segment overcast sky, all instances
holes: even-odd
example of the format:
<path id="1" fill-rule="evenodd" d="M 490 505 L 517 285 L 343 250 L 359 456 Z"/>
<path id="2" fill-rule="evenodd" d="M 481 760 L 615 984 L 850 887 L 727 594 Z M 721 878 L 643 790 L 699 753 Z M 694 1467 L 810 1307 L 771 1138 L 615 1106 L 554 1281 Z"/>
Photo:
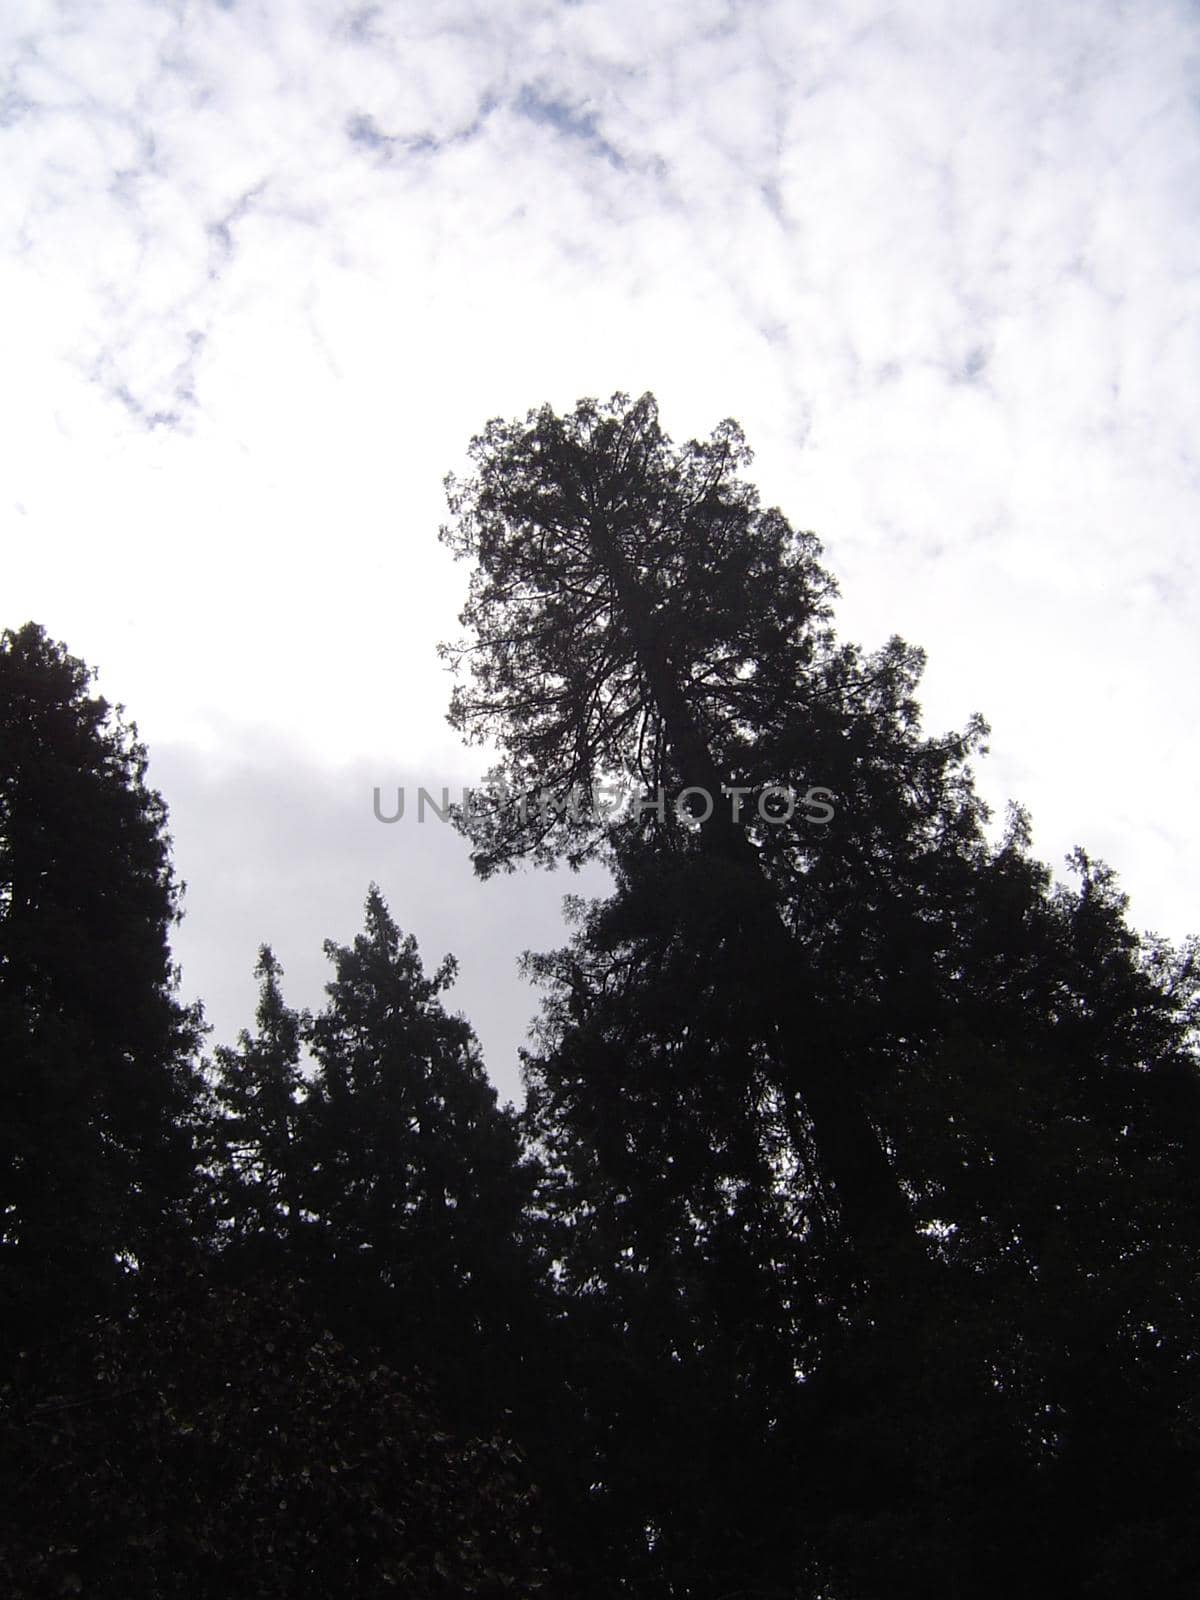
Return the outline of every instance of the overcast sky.
<path id="1" fill-rule="evenodd" d="M 1199 926 L 1195 851 L 1200 371 L 1200 11 L 1191 3 L 690 1 L 390 0 L 357 8 L 313 0 L 3 0 L 0 35 L 0 626 L 35 619 L 101 671 L 101 689 L 136 717 L 171 815 L 189 914 L 177 941 L 186 994 L 203 996 L 219 1042 L 252 1019 L 256 946 L 273 942 L 294 1003 L 320 1001 L 323 939 L 351 940 L 372 878 L 432 968 L 448 949 L 462 958 L 452 1002 L 475 1022 L 501 1093 L 517 1095 L 516 1050 L 535 1002 L 513 970 L 519 949 L 559 944 L 566 873 L 472 882 L 464 843 L 439 824 L 382 826 L 371 817 L 372 786 L 462 784 L 482 769 L 443 721 L 449 687 L 433 647 L 452 635 L 467 576 L 437 543 L 443 480 L 487 418 L 618 390 L 657 393 L 668 432 L 686 439 L 732 414 L 747 430 L 764 499 L 821 537 L 842 590 L 839 631 L 873 648 L 897 632 L 929 652 L 923 703 L 933 733 L 982 710 L 994 729 L 979 785 L 1000 812 L 1010 797 L 1032 809 L 1037 851 L 1056 866 L 1077 842 L 1119 869 L 1138 925 L 1178 938 Z"/>

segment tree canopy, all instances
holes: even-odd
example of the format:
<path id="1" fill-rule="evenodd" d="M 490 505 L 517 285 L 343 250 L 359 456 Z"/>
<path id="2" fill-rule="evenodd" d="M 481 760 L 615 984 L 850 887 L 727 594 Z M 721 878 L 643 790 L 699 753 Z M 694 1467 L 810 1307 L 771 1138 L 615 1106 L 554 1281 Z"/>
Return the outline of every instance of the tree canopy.
<path id="1" fill-rule="evenodd" d="M 545 1210 L 559 1221 L 557 1274 L 590 1351 L 577 1377 L 587 1396 L 599 1537 L 622 1549 L 639 1594 L 791 1593 L 803 1582 L 857 1595 L 923 1593 L 949 1573 L 960 1592 L 999 1593 L 1031 1579 L 1020 1551 L 1036 1551 L 1047 1593 L 1119 1592 L 1163 1514 L 1178 1527 L 1179 1489 L 1196 1471 L 1173 1418 L 1196 1332 L 1166 1284 L 1196 1270 L 1189 1151 L 1197 1130 L 1195 955 L 1132 934 L 1108 869 L 1078 855 L 1079 889 L 1053 886 L 1017 810 L 996 845 L 969 768 L 987 733 L 981 718 L 948 737 L 923 733 L 916 697 L 923 656 L 897 638 L 872 656 L 835 640 L 818 548 L 738 476 L 750 457 L 735 424 L 678 448 L 661 432 L 652 396 L 491 424 L 472 444 L 473 477 L 450 481 L 450 546 L 476 563 L 460 643 L 445 652 L 461 673 L 450 720 L 500 751 L 495 803 L 461 812 L 482 875 L 524 859 L 607 857 L 617 881 L 610 899 L 579 911 L 573 946 L 531 964 L 549 988 L 539 1051 L 527 1061 L 527 1127 L 546 1163 Z M 566 803 L 572 791 L 615 776 L 651 802 L 616 818 Z M 1132 1449 L 1161 1463 L 1147 1498 L 1117 1488 L 1095 1465 Z M 763 792 L 802 797 L 815 782 L 832 802 L 829 817 L 759 805 Z M 1094 1331 L 1081 1362 L 1065 1357 L 1054 1341 L 1079 1322 Z M 1146 1196 L 1175 1219 L 1155 1237 Z M 1110 1412 L 1088 1390 L 1102 1370 Z"/>
<path id="2" fill-rule="evenodd" d="M 472 443 L 473 476 L 446 480 L 453 519 L 441 536 L 457 556 L 473 560 L 470 597 L 461 619 L 471 634 L 442 653 L 470 676 L 454 690 L 450 721 L 470 739 L 495 741 L 504 758 L 491 777 L 527 805 L 482 806 L 467 820 L 477 845 L 476 864 L 485 874 L 525 856 L 545 863 L 559 853 L 578 863 L 604 841 L 590 805 L 571 806 L 604 781 L 623 780 L 647 794 L 739 781 L 748 774 L 750 748 L 778 715 L 780 682 L 793 683 L 830 642 L 826 623 L 835 586 L 817 563 L 819 544 L 811 534 L 796 534 L 777 510 L 763 511 L 754 488 L 738 473 L 752 458 L 736 422 L 722 422 L 708 442 L 675 447 L 660 427 L 653 396 L 615 396 L 606 406 L 584 400 L 564 418 L 545 406 L 520 423 L 493 422 Z"/>
<path id="3" fill-rule="evenodd" d="M 135 729 L 91 691 L 91 672 L 33 625 L 0 637 L 0 1524 L 0 1579 L 14 1595 L 560 1595 L 575 1600 L 921 1600 L 929 1594 L 1095 1600 L 1197 1593 L 1200 1315 L 1200 948 L 1136 933 L 1114 872 L 1080 849 L 1056 882 L 1019 807 L 995 830 L 974 783 L 986 725 L 932 735 L 919 713 L 922 652 L 898 638 L 870 653 L 838 639 L 819 543 L 759 500 L 736 423 L 679 446 L 663 432 L 652 395 L 489 423 L 450 490 L 446 542 L 473 565 L 450 720 L 498 754 L 489 789 L 457 814 L 481 876 L 553 860 L 606 862 L 611 891 L 569 904 L 569 942 L 523 959 L 543 993 L 519 1110 L 499 1103 L 468 1020 L 447 1008 L 454 958 L 429 969 L 374 885 L 352 942 L 325 944 L 332 971 L 319 1009 L 294 1008 L 272 946 L 260 946 L 255 1023 L 203 1061 L 201 1013 L 178 1002 L 168 940 L 180 907 L 165 820 Z"/>

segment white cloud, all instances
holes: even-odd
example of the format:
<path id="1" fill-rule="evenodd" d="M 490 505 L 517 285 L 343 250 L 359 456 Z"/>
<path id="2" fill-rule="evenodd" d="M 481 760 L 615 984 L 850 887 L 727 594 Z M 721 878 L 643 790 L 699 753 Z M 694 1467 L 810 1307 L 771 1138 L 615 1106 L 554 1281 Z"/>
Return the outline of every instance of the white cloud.
<path id="1" fill-rule="evenodd" d="M 271 725 L 319 764 L 386 758 L 462 762 L 441 720 L 446 687 L 431 646 L 453 627 L 463 576 L 436 545 L 441 479 L 486 417 L 619 388 L 657 391 L 668 427 L 682 437 L 736 414 L 757 447 L 765 495 L 822 536 L 844 585 L 843 630 L 873 643 L 898 630 L 930 650 L 926 700 L 934 727 L 983 708 L 997 727 L 984 786 L 1031 802 L 1045 853 L 1097 841 L 1130 881 L 1136 918 L 1184 932 L 1200 879 L 1187 851 L 1195 789 L 1179 719 L 1196 672 L 1197 332 L 1197 18 L 1188 5 L 841 3 L 635 7 L 630 0 L 462 0 L 428 9 L 385 3 L 353 10 L 275 0 L 169 9 L 141 0 L 96 7 L 46 1 L 6 7 L 0 49 L 10 65 L 0 102 L 0 332 L 5 353 L 0 488 L 7 622 L 35 615 L 103 669 L 153 739 L 189 739 L 210 752 L 243 727 Z"/>

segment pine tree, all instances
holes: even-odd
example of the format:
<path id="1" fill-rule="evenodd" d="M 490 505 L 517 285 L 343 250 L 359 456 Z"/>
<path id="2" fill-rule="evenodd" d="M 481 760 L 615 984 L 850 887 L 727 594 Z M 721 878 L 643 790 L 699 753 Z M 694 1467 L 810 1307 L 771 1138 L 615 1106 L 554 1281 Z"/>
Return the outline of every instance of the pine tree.
<path id="1" fill-rule="evenodd" d="M 554 1271 L 577 1337 L 596 1594 L 609 1556 L 638 1595 L 823 1592 L 843 1596 L 1124 1592 L 1140 1562 L 1172 1594 L 1192 1555 L 1181 1503 L 1197 1463 L 1178 1421 L 1196 1348 L 1194 956 L 1136 937 L 1105 872 L 1082 861 L 1082 891 L 1054 889 L 1018 814 L 993 848 L 967 763 L 987 734 L 981 719 L 945 739 L 922 734 L 916 696 L 923 656 L 897 639 L 872 657 L 834 640 L 818 551 L 736 475 L 750 458 L 735 424 L 678 449 L 661 432 L 651 397 L 491 424 L 473 444 L 474 477 L 450 484 L 452 548 L 477 562 L 455 662 L 470 668 L 451 705 L 455 726 L 498 747 L 497 800 L 461 812 L 482 874 L 528 859 L 607 857 L 618 880 L 611 900 L 584 913 L 572 948 L 532 963 L 550 987 L 540 1052 L 529 1061 L 527 1126 L 546 1163 L 540 1204 L 559 1225 Z M 610 819 L 571 796 L 618 777 L 651 801 Z M 758 797 L 811 796 L 817 783 L 834 814 L 777 816 Z M 1144 1492 L 1120 1489 L 1120 1453 L 1158 1462 Z"/>
<path id="2" fill-rule="evenodd" d="M 469 637 L 443 652 L 470 676 L 454 690 L 450 721 L 471 739 L 494 741 L 503 757 L 488 779 L 499 800 L 475 803 L 459 816 L 483 875 L 522 859 L 584 861 L 630 831 L 698 850 L 723 885 L 729 943 L 753 950 L 763 976 L 760 997 L 789 1046 L 790 1095 L 802 1104 L 820 1155 L 819 1172 L 864 1275 L 920 1278 L 925 1257 L 909 1205 L 864 1107 L 865 1084 L 840 1028 L 816 1032 L 797 906 L 812 903 L 809 880 L 839 882 L 845 857 L 868 876 L 886 852 L 902 851 L 910 877 L 918 877 L 942 833 L 977 838 L 983 813 L 965 781 L 965 762 L 986 731 L 981 723 L 942 741 L 918 737 L 912 692 L 923 658 L 896 639 L 873 659 L 835 643 L 828 621 L 834 585 L 819 564 L 818 541 L 798 532 L 739 475 L 752 456 L 736 423 L 722 422 L 708 442 L 675 446 L 659 426 L 654 398 L 617 395 L 604 407 L 584 400 L 565 418 L 544 407 L 520 423 L 493 422 L 471 445 L 475 475 L 447 482 L 453 521 L 442 534 L 456 554 L 476 562 L 463 621 Z M 625 824 L 606 821 L 586 797 L 617 780 L 639 795 Z M 830 791 L 845 797 L 830 838 L 822 829 Z M 791 803 L 793 821 L 778 827 L 771 807 Z M 860 895 L 857 918 L 872 914 Z"/>
<path id="3" fill-rule="evenodd" d="M 121 712 L 90 692 L 92 673 L 33 623 L 0 636 L 0 1210 L 0 1322 L 6 1343 L 26 1349 L 108 1302 L 124 1270 L 149 1262 L 188 1234 L 194 1177 L 194 1137 L 199 1088 L 194 1059 L 200 1015 L 177 1002 L 168 938 L 179 913 L 179 889 L 170 867 L 165 804 L 146 784 L 147 754 Z"/>
<path id="4" fill-rule="evenodd" d="M 571 1517 L 561 1461 L 573 1451 L 560 1426 L 568 1396 L 562 1380 L 562 1333 L 535 1265 L 538 1219 L 527 1210 L 535 1178 L 510 1111 L 498 1106 L 467 1022 L 446 1012 L 438 998 L 453 978 L 452 958 L 427 978 L 414 940 L 401 936 L 377 888 L 367 899 L 365 930 L 350 947 L 326 944 L 335 972 L 324 1011 L 315 1019 L 285 1005 L 278 962 L 265 946 L 259 961 L 260 994 L 256 1032 L 215 1055 L 215 1099 L 223 1109 L 214 1139 L 220 1275 L 251 1290 L 294 1297 L 317 1327 L 331 1328 L 363 1359 L 378 1359 L 433 1383 L 442 1420 L 463 1437 L 500 1431 L 521 1444 L 560 1523 Z"/>
<path id="5" fill-rule="evenodd" d="M 254 972 L 260 983 L 255 1035 L 243 1030 L 236 1048 L 218 1047 L 215 1052 L 215 1097 L 221 1113 L 213 1123 L 221 1242 L 227 1254 L 232 1250 L 255 1271 L 271 1265 L 293 1276 L 303 1271 L 304 1239 L 303 1196 L 307 1180 L 302 1107 L 306 1090 L 301 1065 L 304 1038 L 311 1018 L 286 1006 L 281 989 L 282 968 L 269 947 L 263 945 Z"/>
<path id="6" fill-rule="evenodd" d="M 427 978 L 414 939 L 400 934 L 377 888 L 367 898 L 364 930 L 349 947 L 326 944 L 335 970 L 326 1005 L 307 1034 L 316 1070 L 301 1112 L 304 1144 L 310 1167 L 300 1204 L 312 1216 L 326 1305 L 337 1310 L 341 1330 L 380 1349 L 392 1364 L 413 1363 L 438 1383 L 446 1412 L 472 1428 L 518 1402 L 526 1380 L 520 1343 L 534 1288 L 523 1215 L 532 1182 L 511 1110 L 499 1106 L 468 1022 L 445 1011 L 439 998 L 455 974 L 452 957 Z"/>
<path id="7" fill-rule="evenodd" d="M 89 694 L 90 672 L 33 626 L 0 638 L 0 1044 L 4 1152 L 0 1260 L 5 1365 L 0 1370 L 0 1581 L 13 1595 L 269 1595 L 308 1589 L 352 1595 L 539 1593 L 550 1580 L 527 1470 L 507 1428 L 477 1426 L 484 1411 L 497 1418 L 509 1396 L 496 1377 L 519 1363 L 515 1339 L 498 1336 L 517 1316 L 512 1272 L 526 1183 L 511 1118 L 497 1110 L 468 1027 L 436 1003 L 452 967 L 426 981 L 412 942 L 401 940 L 377 894 L 369 904 L 369 936 L 338 957 L 343 984 L 316 1033 L 322 1072 L 308 1095 L 298 1061 L 311 1025 L 283 1003 L 278 962 L 263 949 L 257 1034 L 218 1054 L 215 1093 L 207 1095 L 194 1061 L 201 1015 L 178 1005 L 166 937 L 179 911 L 162 800 L 145 785 L 147 755 L 119 714 Z M 378 1359 L 385 1333 L 406 1370 L 397 1375 Z M 359 1353 L 348 1353 L 325 1330 L 338 1319 Z M 428 1367 L 441 1394 L 431 1398 L 413 1367 Z M 329 1089 L 332 1117 L 304 1116 Z M 215 1236 L 200 1177 L 219 1201 Z"/>

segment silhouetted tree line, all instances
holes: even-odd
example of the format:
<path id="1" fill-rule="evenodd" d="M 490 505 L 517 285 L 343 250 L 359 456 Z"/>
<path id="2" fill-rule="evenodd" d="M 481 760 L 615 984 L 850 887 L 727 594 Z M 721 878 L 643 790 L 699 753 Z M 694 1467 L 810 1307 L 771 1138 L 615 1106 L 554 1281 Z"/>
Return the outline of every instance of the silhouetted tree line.
<path id="1" fill-rule="evenodd" d="M 91 672 L 33 624 L 0 637 L 0 1585 L 15 1597 L 562 1596 L 564 1600 L 861 1600 L 1030 1594 L 1077 1600 L 1200 1593 L 1198 949 L 1135 934 L 1111 871 L 1077 851 L 1072 886 L 1053 883 L 1017 810 L 996 843 L 969 768 L 987 727 L 934 739 L 919 726 L 920 652 L 895 639 L 872 656 L 836 639 L 818 542 L 759 504 L 736 423 L 680 447 L 663 435 L 652 396 L 490 424 L 471 446 L 471 476 L 449 480 L 448 545 L 473 565 L 450 720 L 498 752 L 491 803 L 459 813 L 481 875 L 533 862 L 604 860 L 614 876 L 607 899 L 571 903 L 574 935 L 563 950 L 525 958 L 545 997 L 520 1113 L 497 1103 L 469 1025 L 443 1006 L 452 959 L 430 976 L 374 886 L 353 944 L 325 946 L 333 970 L 319 1014 L 290 1008 L 273 951 L 261 949 L 255 1025 L 204 1059 L 202 1013 L 179 1003 L 168 938 L 181 910 L 165 822 L 134 727 L 91 691 Z M 617 813 L 567 802 L 605 783 L 646 799 Z M 833 795 L 831 820 L 785 802 L 816 783 Z"/>

